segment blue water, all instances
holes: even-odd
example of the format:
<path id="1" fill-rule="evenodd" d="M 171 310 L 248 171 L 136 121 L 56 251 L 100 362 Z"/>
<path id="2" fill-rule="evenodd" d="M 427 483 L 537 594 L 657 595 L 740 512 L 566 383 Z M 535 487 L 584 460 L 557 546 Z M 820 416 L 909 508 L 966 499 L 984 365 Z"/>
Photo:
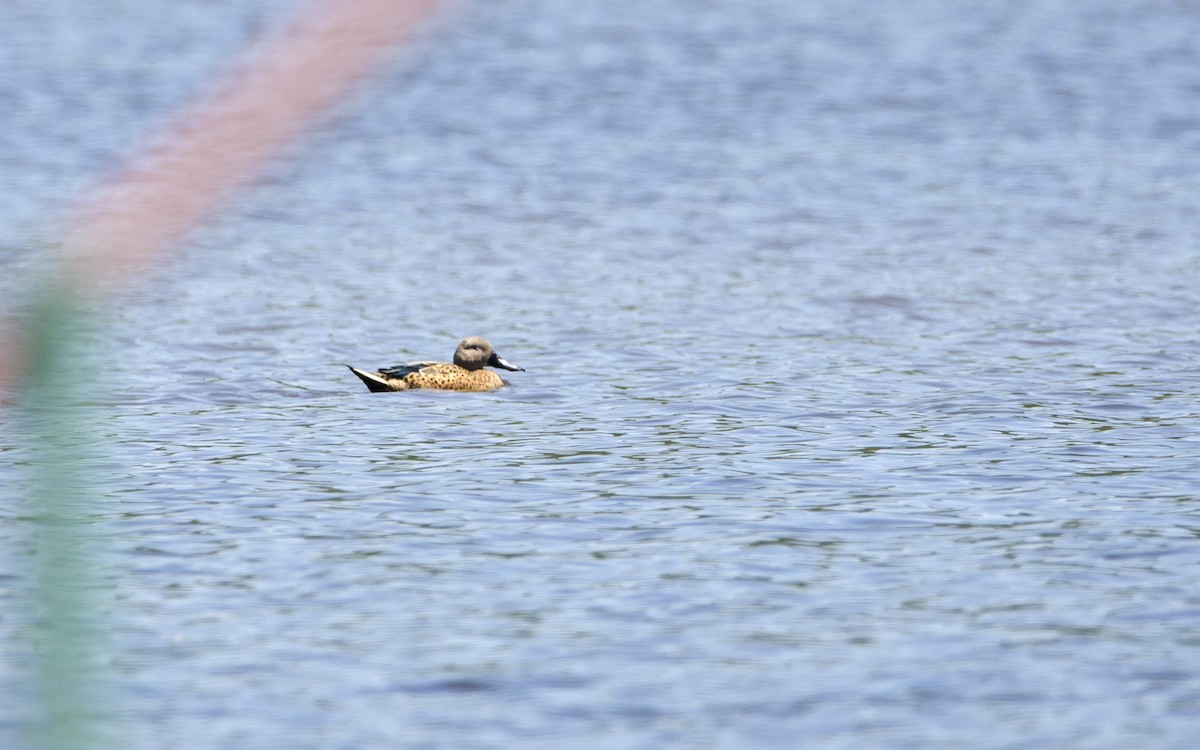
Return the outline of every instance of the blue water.
<path id="1" fill-rule="evenodd" d="M 1184 2 L 751 2 L 511 1 L 465 4 L 149 278 L 105 310 L 94 332 L 81 429 L 95 495 L 106 730 L 128 748 L 865 748 L 1192 748 L 1200 734 L 1200 345 L 1196 296 L 1200 274 L 1200 13 Z M 0 67 L 3 299 L 16 311 L 58 210 L 114 165 L 290 5 L 280 2 L 77 1 L 0 7 Z M 31 639 L 21 625 L 28 531 L 21 496 L 35 449 L 12 422 L 0 429 L 0 540 L 4 610 L 0 692 L 24 695 Z M 495 394 L 368 393 L 340 363 L 374 367 L 449 355 L 460 337 L 479 333 L 525 370 Z M 29 699 L 0 706 L 0 746 L 17 747 Z"/>

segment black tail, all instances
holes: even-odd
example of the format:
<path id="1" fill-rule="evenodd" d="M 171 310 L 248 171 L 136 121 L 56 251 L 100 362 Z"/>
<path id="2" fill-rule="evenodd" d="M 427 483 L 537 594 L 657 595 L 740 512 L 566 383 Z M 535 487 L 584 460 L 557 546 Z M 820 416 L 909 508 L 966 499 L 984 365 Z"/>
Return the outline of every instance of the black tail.
<path id="1" fill-rule="evenodd" d="M 395 390 L 387 382 L 386 380 L 377 374 L 371 373 L 346 365 L 368 388 L 372 392 L 385 392 Z"/>

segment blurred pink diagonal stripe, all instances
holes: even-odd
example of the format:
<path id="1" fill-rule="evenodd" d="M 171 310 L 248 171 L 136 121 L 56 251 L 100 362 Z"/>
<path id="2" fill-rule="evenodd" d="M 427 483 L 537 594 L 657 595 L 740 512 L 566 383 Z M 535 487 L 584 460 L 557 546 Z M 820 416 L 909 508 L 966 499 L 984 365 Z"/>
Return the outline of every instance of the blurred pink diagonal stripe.
<path id="1" fill-rule="evenodd" d="M 81 299 L 92 297 L 137 274 L 210 213 L 341 98 L 386 58 L 445 2 L 441 0 L 319 0 L 303 10 L 282 32 L 269 35 L 249 49 L 248 60 L 183 111 L 157 140 L 110 179 L 103 182 L 69 214 L 62 236 L 62 265 L 49 287 Z M 28 366 L 32 332 L 0 326 L 0 396 L 14 386 Z"/>
<path id="2" fill-rule="evenodd" d="M 115 281 L 138 272 L 213 210 L 240 184 L 254 176 L 266 163 L 384 59 L 443 3 L 439 0 L 325 0 L 308 7 L 283 33 L 269 36 L 250 50 L 249 60 L 182 114 L 155 147 L 135 158 L 124 170 L 86 199 L 70 219 L 64 239 L 66 285 L 75 293 L 100 291 Z"/>

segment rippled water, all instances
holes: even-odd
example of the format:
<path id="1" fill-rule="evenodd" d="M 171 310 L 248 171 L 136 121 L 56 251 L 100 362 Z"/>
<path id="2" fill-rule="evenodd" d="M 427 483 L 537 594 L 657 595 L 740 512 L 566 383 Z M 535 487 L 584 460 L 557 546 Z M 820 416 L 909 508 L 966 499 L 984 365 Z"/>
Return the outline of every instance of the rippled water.
<path id="1" fill-rule="evenodd" d="M 1189 4 L 1160 2 L 878 3 L 512 2 L 463 5 L 426 44 L 190 244 L 184 257 L 122 301 L 97 332 L 98 387 L 87 395 L 98 529 L 107 537 L 100 575 L 113 652 L 108 695 L 124 748 L 599 747 L 953 747 L 1190 748 L 1200 732 L 1200 544 L 1197 316 L 1200 174 L 1200 16 Z M 0 66 L 0 157 L 10 203 L 1 236 L 5 298 L 18 298 L 44 220 L 199 86 L 287 3 L 88 2 L 0 8 L 11 41 Z M 367 393 L 341 363 L 373 366 L 444 356 L 467 334 L 483 334 L 525 370 L 496 394 Z M 4 492 L 5 608 L 18 607 L 24 530 L 15 492 Z M 19 489 L 33 449 L 7 426 L 0 482 Z M 0 672 L 4 692 L 20 693 L 25 659 L 15 654 Z M 0 723 L 11 739 L 22 722 L 11 702 Z"/>

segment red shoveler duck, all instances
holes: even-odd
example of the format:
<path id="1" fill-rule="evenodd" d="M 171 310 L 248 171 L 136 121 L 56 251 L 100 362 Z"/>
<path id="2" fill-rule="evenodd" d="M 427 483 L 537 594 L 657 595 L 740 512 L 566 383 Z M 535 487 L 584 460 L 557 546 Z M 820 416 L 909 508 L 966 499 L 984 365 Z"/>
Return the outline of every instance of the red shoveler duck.
<path id="1" fill-rule="evenodd" d="M 471 336 L 460 342 L 454 354 L 453 363 L 435 362 L 420 362 L 368 371 L 346 365 L 372 392 L 399 391 L 411 389 L 433 389 L 481 392 L 494 390 L 503 386 L 505 382 L 496 372 L 483 368 L 492 367 L 512 371 L 524 370 L 499 356 L 488 341 L 481 337 Z"/>

